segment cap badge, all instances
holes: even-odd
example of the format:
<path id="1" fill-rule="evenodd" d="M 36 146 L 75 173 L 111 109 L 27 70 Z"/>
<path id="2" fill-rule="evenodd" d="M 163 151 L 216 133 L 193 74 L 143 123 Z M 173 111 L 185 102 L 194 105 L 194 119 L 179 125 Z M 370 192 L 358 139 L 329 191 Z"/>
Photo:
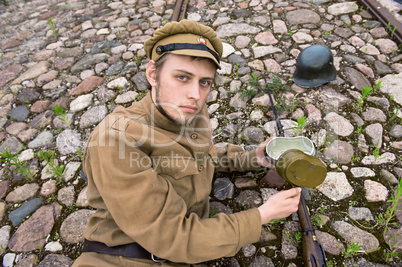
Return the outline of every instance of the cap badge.
<path id="1" fill-rule="evenodd" d="M 197 37 L 198 42 L 201 44 L 206 45 L 206 39 L 203 39 L 205 38 L 198 36 L 200 37 Z"/>

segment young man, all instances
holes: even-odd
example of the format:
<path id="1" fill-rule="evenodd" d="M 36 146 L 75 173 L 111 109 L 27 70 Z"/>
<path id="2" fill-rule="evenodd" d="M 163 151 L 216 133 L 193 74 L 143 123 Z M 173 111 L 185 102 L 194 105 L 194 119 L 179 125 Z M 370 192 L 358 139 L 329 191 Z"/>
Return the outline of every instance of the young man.
<path id="1" fill-rule="evenodd" d="M 208 113 L 205 102 L 211 88 L 222 53 L 222 43 L 212 29 L 192 21 L 170 22 L 145 43 L 145 49 L 150 59 L 146 69 L 146 76 L 152 87 L 151 93 L 127 109 L 110 114 L 92 133 L 86 148 L 83 167 L 88 179 L 88 199 L 91 206 L 98 211 L 90 218 L 85 234 L 85 241 L 82 255 L 75 261 L 74 266 L 151 266 L 155 264 L 162 266 L 187 266 L 222 257 L 234 256 L 242 246 L 260 240 L 261 226 L 271 220 L 286 217 L 297 210 L 300 194 L 300 188 L 279 192 L 258 208 L 228 215 L 218 214 L 209 219 L 209 199 L 214 171 L 253 170 L 270 166 L 264 156 L 266 141 L 253 151 L 246 153 L 241 147 L 229 144 L 225 151 L 213 145 Z"/>

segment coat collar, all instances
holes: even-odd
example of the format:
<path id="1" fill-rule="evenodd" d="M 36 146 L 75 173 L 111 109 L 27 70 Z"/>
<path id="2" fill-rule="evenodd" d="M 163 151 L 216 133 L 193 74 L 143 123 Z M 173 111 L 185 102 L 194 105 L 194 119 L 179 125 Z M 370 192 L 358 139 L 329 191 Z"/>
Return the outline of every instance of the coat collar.
<path id="1" fill-rule="evenodd" d="M 163 114 L 158 110 L 153 101 L 150 93 L 149 93 L 140 101 L 142 105 L 142 109 L 146 112 L 147 120 L 154 126 L 172 132 L 179 133 L 185 131 L 192 131 L 197 128 L 210 128 L 209 121 L 209 117 L 207 109 L 205 104 L 201 111 L 196 119 L 194 119 L 190 125 L 181 125 L 174 122 L 170 120 Z"/>

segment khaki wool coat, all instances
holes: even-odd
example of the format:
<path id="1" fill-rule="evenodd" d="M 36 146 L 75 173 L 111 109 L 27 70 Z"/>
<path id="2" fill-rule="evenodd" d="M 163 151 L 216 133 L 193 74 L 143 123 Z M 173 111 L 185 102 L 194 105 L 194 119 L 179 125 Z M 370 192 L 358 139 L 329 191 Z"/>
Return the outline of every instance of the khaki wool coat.
<path id="1" fill-rule="evenodd" d="M 167 119 L 154 105 L 150 93 L 140 101 L 125 109 L 111 113 L 94 129 L 88 141 L 84 155 L 83 168 L 88 178 L 88 202 L 96 211 L 89 220 L 84 236 L 89 240 L 102 242 L 109 246 L 115 246 L 136 242 L 158 257 L 177 263 L 194 264 L 222 257 L 234 256 L 242 246 L 258 241 L 261 231 L 261 220 L 259 212 L 256 208 L 228 215 L 221 213 L 209 218 L 209 195 L 211 191 L 214 171 L 255 170 L 261 168 L 257 162 L 255 150 L 247 153 L 239 146 L 229 144 L 225 150 L 217 148 L 213 145 L 208 113 L 206 105 L 189 126 L 180 126 Z M 99 261 L 104 261 L 102 266 L 150 266 L 156 264 L 152 261 L 87 252 L 77 259 L 74 266 L 100 266 Z M 172 263 L 165 263 L 158 266 L 178 266 Z"/>

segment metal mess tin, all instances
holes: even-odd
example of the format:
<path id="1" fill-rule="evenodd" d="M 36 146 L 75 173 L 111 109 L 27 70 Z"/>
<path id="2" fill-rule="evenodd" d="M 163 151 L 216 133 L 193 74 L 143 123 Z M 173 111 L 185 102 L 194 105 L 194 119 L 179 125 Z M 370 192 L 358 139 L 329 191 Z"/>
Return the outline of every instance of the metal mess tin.
<path id="1" fill-rule="evenodd" d="M 302 136 L 297 136 L 295 137 L 277 137 L 269 141 L 266 147 L 266 152 L 268 156 L 271 163 L 275 163 L 284 152 L 290 149 L 297 149 L 303 152 L 308 155 L 315 155 L 315 149 L 314 145 L 310 139 L 306 137 Z"/>
<path id="2" fill-rule="evenodd" d="M 325 179 L 327 174 L 327 170 L 326 166 L 319 158 L 314 156 L 315 152 L 314 145 L 311 140 L 306 137 L 300 136 L 295 137 L 278 137 L 271 140 L 266 146 L 266 150 L 269 160 L 275 165 L 277 173 L 283 178 L 294 185 L 303 187 L 312 188 L 321 184 Z"/>

